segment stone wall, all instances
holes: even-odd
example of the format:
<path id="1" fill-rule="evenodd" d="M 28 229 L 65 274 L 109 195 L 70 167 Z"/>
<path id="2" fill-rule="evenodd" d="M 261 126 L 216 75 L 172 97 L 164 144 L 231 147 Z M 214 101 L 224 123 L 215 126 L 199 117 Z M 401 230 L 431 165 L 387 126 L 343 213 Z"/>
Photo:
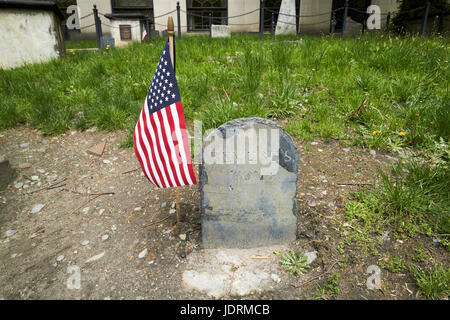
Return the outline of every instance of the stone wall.
<path id="1" fill-rule="evenodd" d="M 332 5 L 332 0 L 322 0 L 318 1 L 312 0 L 302 0 L 300 3 L 299 15 L 304 16 L 308 16 L 326 13 L 326 14 L 318 16 L 310 17 L 301 17 L 299 23 L 299 32 L 302 34 L 318 33 L 322 33 L 326 34 L 330 32 L 330 25 Z"/>
<path id="2" fill-rule="evenodd" d="M 59 18 L 51 11 L 24 9 L 0 9 L 0 68 L 7 69 L 21 66 L 27 63 L 43 62 L 63 55 L 65 50 Z"/>
<path id="3" fill-rule="evenodd" d="M 79 16 L 83 17 L 93 12 L 93 5 L 96 4 L 97 8 L 100 13 L 107 14 L 112 13 L 111 2 L 110 0 L 78 0 L 77 2 L 79 9 Z M 81 32 L 85 39 L 96 39 L 96 35 L 95 26 L 87 28 L 86 27 L 94 24 L 94 16 L 92 15 L 84 19 L 80 20 L 80 27 L 82 28 Z M 108 19 L 101 15 L 98 15 L 102 22 L 102 34 L 111 34 L 109 26 L 110 24 Z"/>

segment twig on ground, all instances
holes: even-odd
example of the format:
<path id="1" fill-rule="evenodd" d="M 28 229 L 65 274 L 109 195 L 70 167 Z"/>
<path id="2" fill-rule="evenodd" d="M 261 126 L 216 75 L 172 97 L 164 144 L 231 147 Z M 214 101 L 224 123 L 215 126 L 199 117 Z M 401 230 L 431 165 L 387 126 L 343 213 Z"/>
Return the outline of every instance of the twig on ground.
<path id="1" fill-rule="evenodd" d="M 67 180 L 67 178 L 65 178 L 60 181 L 56 183 L 50 185 L 50 186 L 35 190 L 30 192 L 29 194 L 31 194 L 44 190 L 49 190 L 62 187 L 66 185 L 67 184 L 60 184 L 63 182 Z"/>
<path id="2" fill-rule="evenodd" d="M 138 168 L 135 169 L 123 172 L 120 174 L 126 174 L 137 171 L 138 170 L 140 169 Z"/>
<path id="3" fill-rule="evenodd" d="M 267 259 L 271 260 L 272 258 L 268 256 L 258 255 L 260 254 L 256 254 L 252 256 L 251 259 Z"/>
<path id="4" fill-rule="evenodd" d="M 75 213 L 77 211 L 82 207 L 86 205 L 93 200 L 103 195 L 113 195 L 116 193 L 112 192 L 104 192 L 106 193 L 94 194 L 96 195 L 92 198 L 88 200 L 80 206 L 78 207 L 69 214 L 71 214 Z"/>
<path id="5" fill-rule="evenodd" d="M 366 94 L 361 104 L 350 116 L 350 118 L 352 118 L 359 114 L 362 111 L 366 104 L 368 99 L 368 94 Z"/>
<path id="6" fill-rule="evenodd" d="M 368 183 L 337 183 L 337 185 L 342 186 L 371 186 L 374 184 Z"/>
<path id="7" fill-rule="evenodd" d="M 339 261 L 335 261 L 326 271 L 322 273 L 317 276 L 313 277 L 306 281 L 298 285 L 296 284 L 292 284 L 293 287 L 298 288 L 299 288 L 311 282 L 320 278 L 329 273 L 332 269 Z"/>
<path id="8" fill-rule="evenodd" d="M 302 91 L 302 95 L 304 95 L 305 94 L 310 81 L 315 71 L 315 69 L 312 69 L 312 71 L 309 76 L 305 85 Z"/>
<path id="9" fill-rule="evenodd" d="M 172 216 L 170 215 L 168 216 L 167 216 L 164 218 L 158 221 L 153 222 L 147 225 L 144 225 L 143 228 L 144 228 L 157 224 L 166 220 L 170 218 Z"/>

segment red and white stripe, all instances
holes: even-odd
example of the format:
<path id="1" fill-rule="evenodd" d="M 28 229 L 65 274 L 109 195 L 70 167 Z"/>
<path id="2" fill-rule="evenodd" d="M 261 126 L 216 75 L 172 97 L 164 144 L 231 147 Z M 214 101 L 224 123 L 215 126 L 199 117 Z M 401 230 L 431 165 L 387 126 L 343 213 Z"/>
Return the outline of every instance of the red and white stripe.
<path id="1" fill-rule="evenodd" d="M 146 99 L 134 132 L 134 149 L 139 162 L 146 177 L 154 184 L 160 188 L 164 188 L 196 184 L 195 174 L 194 174 L 187 134 L 183 109 L 180 101 L 150 114 L 147 105 L 147 99 Z"/>

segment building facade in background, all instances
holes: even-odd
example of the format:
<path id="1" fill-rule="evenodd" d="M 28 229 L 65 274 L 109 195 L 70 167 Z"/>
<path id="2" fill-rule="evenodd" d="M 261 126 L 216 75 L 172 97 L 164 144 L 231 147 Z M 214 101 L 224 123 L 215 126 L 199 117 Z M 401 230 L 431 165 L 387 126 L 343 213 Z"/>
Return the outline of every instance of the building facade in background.
<path id="1" fill-rule="evenodd" d="M 209 31 L 209 15 L 211 14 L 213 24 L 222 24 L 229 25 L 232 32 L 258 32 L 260 28 L 260 0 L 180 0 L 181 33 L 195 33 Z M 100 18 L 103 24 L 102 28 L 103 34 L 111 34 L 109 20 L 102 15 L 107 14 L 125 14 L 129 13 L 146 15 L 152 22 L 152 30 L 160 31 L 166 30 L 168 15 L 164 15 L 169 12 L 174 19 L 177 32 L 177 14 L 176 9 L 178 0 L 76 0 L 80 9 L 81 27 L 80 33 L 85 37 L 95 38 L 95 30 L 93 16 L 82 18 L 91 13 L 94 3 L 101 14 Z M 295 26 L 296 32 L 304 34 L 313 33 L 317 34 L 330 32 L 331 26 L 332 10 L 342 7 L 346 0 L 291 0 L 290 2 L 295 4 L 295 12 L 304 17 L 296 18 Z M 390 12 L 398 10 L 398 0 L 349 0 L 350 7 L 363 11 L 371 4 L 379 5 L 382 12 Z M 280 7 L 283 0 L 264 0 L 265 11 L 263 24 L 266 31 L 270 30 L 270 22 L 273 12 L 276 24 Z M 337 22 L 336 31 L 342 26 L 343 10 L 337 12 L 336 17 Z M 349 11 L 348 15 L 360 19 L 361 13 Z M 382 19 L 382 27 L 385 23 L 385 19 Z"/>

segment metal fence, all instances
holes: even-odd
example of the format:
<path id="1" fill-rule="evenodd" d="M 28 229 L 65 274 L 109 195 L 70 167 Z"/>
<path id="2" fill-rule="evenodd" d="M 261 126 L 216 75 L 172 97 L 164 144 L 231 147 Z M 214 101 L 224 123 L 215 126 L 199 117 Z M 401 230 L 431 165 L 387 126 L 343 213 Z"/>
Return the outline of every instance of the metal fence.
<path id="1" fill-rule="evenodd" d="M 139 24 L 130 27 L 136 27 L 141 25 L 141 22 L 145 26 L 147 34 L 147 41 L 151 41 L 150 31 L 152 25 L 167 26 L 156 22 L 155 19 L 177 13 L 177 20 L 178 38 L 181 39 L 181 28 L 189 28 L 189 26 L 181 26 L 181 13 L 191 16 L 195 16 L 201 24 L 200 29 L 209 30 L 211 35 L 212 25 L 217 22 L 231 26 L 246 26 L 259 25 L 259 29 L 260 39 L 263 40 L 265 25 L 270 24 L 270 30 L 271 38 L 274 39 L 275 27 L 276 23 L 281 23 L 297 26 L 297 22 L 295 24 L 286 20 L 290 18 L 295 17 L 299 26 L 307 26 L 329 23 L 331 35 L 336 33 L 336 25 L 340 22 L 342 26 L 340 31 L 341 37 L 344 37 L 347 26 L 347 17 L 350 11 L 363 14 L 364 18 L 362 25 L 364 25 L 369 15 L 366 11 L 350 7 L 348 0 L 345 1 L 345 6 L 326 12 L 308 15 L 296 15 L 286 14 L 271 8 L 264 8 L 264 0 L 260 0 L 260 8 L 234 16 L 218 17 L 213 16 L 212 12 L 205 16 L 182 10 L 178 1 L 175 9 L 160 15 L 152 18 L 140 19 Z M 406 11 L 398 11 L 379 13 L 385 20 L 386 24 L 385 31 L 388 32 L 392 16 L 400 14 L 407 14 L 418 11 L 423 11 L 421 30 L 420 35 L 424 35 L 431 6 L 430 1 L 427 1 L 425 6 Z M 95 26 L 98 45 L 100 49 L 100 40 L 103 34 L 102 29 L 102 25 L 112 28 L 119 28 L 101 21 L 100 15 L 105 16 L 93 5 L 93 12 L 80 18 L 81 20 L 94 15 L 94 23 L 80 28 L 81 30 Z M 259 11 L 259 20 L 251 23 L 236 23 L 232 21 L 234 19 L 253 14 Z M 325 17 L 319 21 L 311 23 L 302 23 L 302 18 L 312 18 L 315 17 Z M 440 14 L 448 14 L 450 12 L 441 12 Z M 269 14 L 269 19 L 264 18 Z M 296 33 L 299 34 L 298 27 Z"/>

